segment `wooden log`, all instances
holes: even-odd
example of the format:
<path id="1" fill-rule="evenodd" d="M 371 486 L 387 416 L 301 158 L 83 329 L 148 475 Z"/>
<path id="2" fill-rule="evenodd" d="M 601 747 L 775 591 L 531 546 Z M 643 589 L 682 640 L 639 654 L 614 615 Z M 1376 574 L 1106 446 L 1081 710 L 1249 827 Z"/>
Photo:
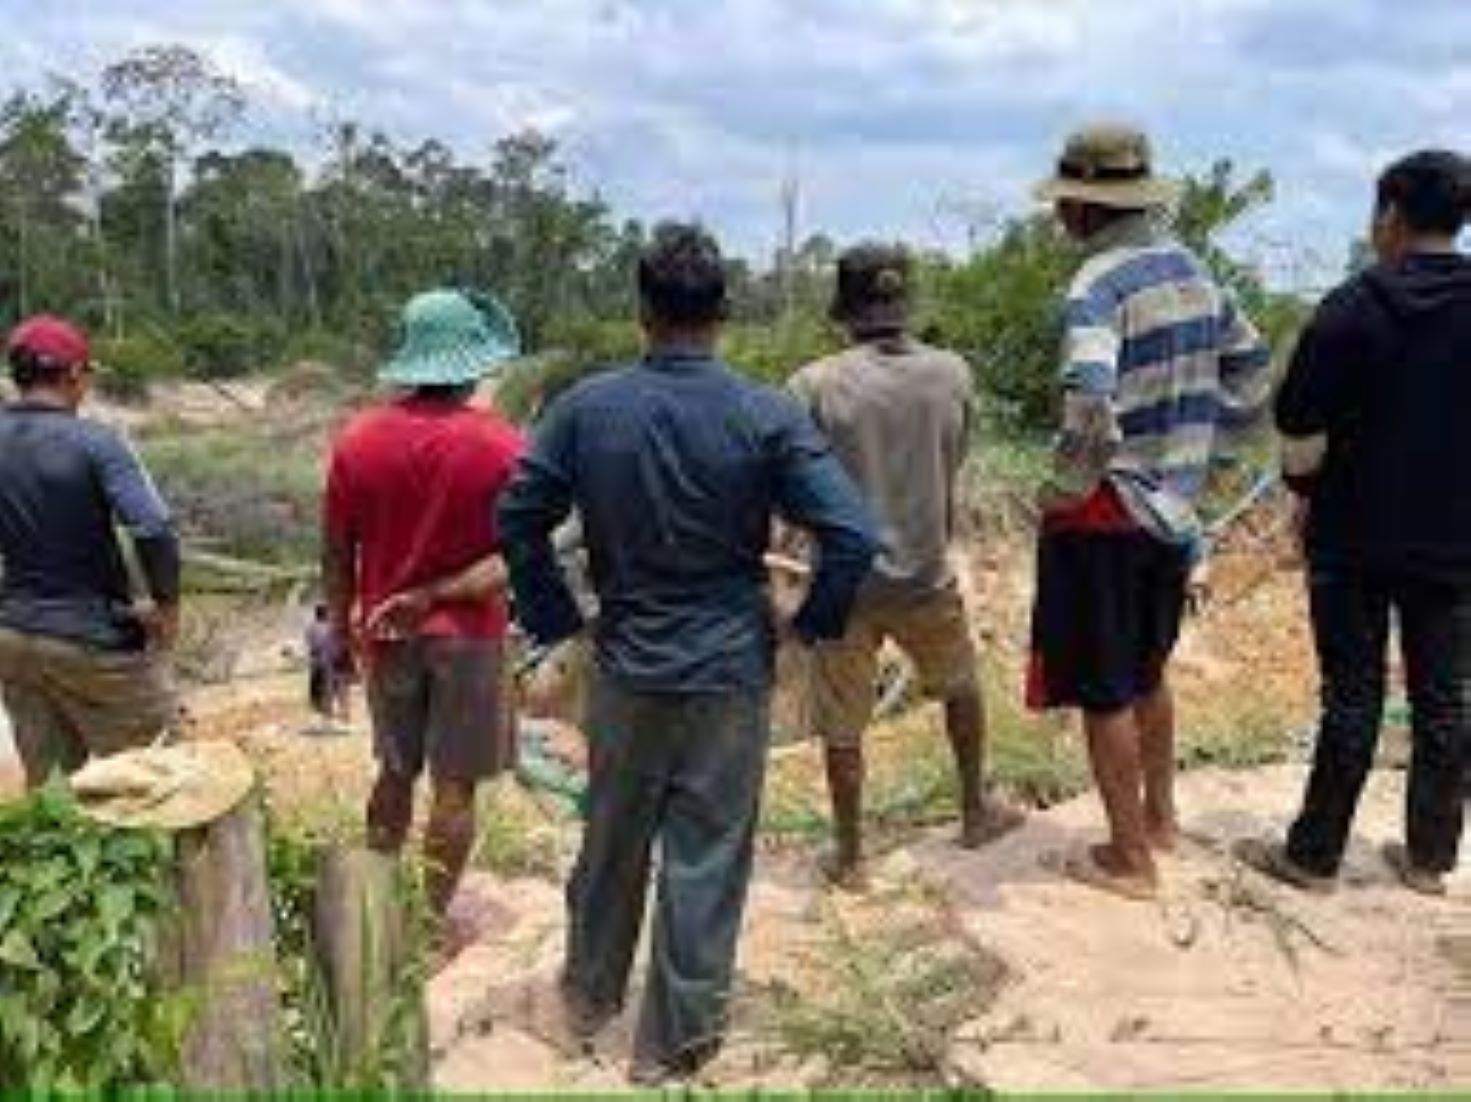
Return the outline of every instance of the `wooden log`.
<path id="1" fill-rule="evenodd" d="M 286 1086 L 286 1070 L 262 815 L 257 800 L 252 796 L 223 818 L 177 836 L 175 888 L 179 905 L 165 939 L 172 988 L 180 992 L 191 1008 L 181 1058 L 182 1085 L 187 1088 L 215 1090 L 263 1090 Z"/>
<path id="2" fill-rule="evenodd" d="M 343 1086 L 418 1089 L 429 1085 L 429 1038 L 422 977 L 414 960 L 404 872 L 396 859 L 366 849 L 339 849 L 326 852 L 318 871 L 314 920 L 314 938 L 336 1050 L 333 1063 L 343 1077 Z"/>

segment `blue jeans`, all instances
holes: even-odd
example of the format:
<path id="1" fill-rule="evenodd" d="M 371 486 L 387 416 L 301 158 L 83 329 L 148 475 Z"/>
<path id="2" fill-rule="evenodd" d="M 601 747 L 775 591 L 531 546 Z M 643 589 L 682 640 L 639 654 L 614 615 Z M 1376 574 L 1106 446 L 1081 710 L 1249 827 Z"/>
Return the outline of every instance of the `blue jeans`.
<path id="1" fill-rule="evenodd" d="M 1288 834 L 1288 854 L 1297 864 L 1321 876 L 1338 872 L 1362 789 L 1372 767 L 1383 717 L 1386 688 L 1386 655 L 1392 614 L 1398 618 L 1410 707 L 1413 744 L 1406 798 L 1406 845 L 1415 867 L 1446 873 L 1455 867 L 1463 826 L 1466 775 L 1471 754 L 1471 587 L 1343 570 L 1313 569 L 1310 579 L 1311 614 L 1320 668 L 1322 715 L 1314 761 L 1301 812 Z"/>
<path id="2" fill-rule="evenodd" d="M 769 693 L 758 691 L 692 695 L 635 693 L 600 671 L 590 685 L 586 713 L 590 760 L 587 820 L 580 852 L 568 889 L 569 931 L 563 983 L 570 996 L 597 1015 L 610 1014 L 622 1006 L 642 922 L 654 848 L 658 844 L 657 896 L 648 979 L 635 1039 L 635 1062 L 654 1063 L 674 1071 L 693 1071 L 717 1052 L 727 1024 L 736 950 L 750 876 L 769 735 Z"/>

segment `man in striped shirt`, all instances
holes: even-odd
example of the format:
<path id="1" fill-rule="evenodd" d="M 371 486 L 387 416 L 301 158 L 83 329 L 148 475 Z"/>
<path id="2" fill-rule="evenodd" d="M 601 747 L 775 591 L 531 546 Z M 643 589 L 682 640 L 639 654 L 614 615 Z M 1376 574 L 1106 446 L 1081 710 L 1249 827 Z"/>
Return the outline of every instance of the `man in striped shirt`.
<path id="1" fill-rule="evenodd" d="M 1108 819 L 1109 841 L 1062 860 L 1061 871 L 1085 883 L 1131 897 L 1149 898 L 1158 887 L 1154 851 L 1171 849 L 1178 833 L 1174 803 L 1174 714 L 1165 670 L 1179 633 L 1190 570 L 1202 531 L 1196 506 L 1213 461 L 1265 413 L 1270 388 L 1268 351 L 1258 333 L 1198 257 L 1163 232 L 1154 215 L 1174 198 L 1175 186 L 1152 175 L 1147 139 L 1128 127 L 1094 127 L 1070 138 L 1054 177 L 1038 187 L 1039 196 L 1054 203 L 1061 224 L 1089 253 L 1067 296 L 1062 376 L 1063 412 L 1051 476 L 1044 487 L 1028 701 L 1034 708 L 1081 708 L 1092 767 Z"/>

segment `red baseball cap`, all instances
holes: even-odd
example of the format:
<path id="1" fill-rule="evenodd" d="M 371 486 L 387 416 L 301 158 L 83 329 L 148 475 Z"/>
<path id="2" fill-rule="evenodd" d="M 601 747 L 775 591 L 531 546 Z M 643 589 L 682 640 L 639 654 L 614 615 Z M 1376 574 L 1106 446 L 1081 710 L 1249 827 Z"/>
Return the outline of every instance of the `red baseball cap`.
<path id="1" fill-rule="evenodd" d="M 90 347 L 88 339 L 81 329 L 64 319 L 50 315 L 37 315 L 23 321 L 12 330 L 7 343 L 7 355 L 23 350 L 61 367 L 68 368 L 87 364 L 90 360 Z"/>

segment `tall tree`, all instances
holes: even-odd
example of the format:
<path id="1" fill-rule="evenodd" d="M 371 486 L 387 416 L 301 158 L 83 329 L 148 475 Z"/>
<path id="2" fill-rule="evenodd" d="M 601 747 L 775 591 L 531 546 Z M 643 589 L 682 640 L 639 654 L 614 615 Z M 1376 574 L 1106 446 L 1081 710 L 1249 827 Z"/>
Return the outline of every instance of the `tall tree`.
<path id="1" fill-rule="evenodd" d="M 115 111 L 110 134 L 119 151 L 118 166 L 125 175 L 158 173 L 162 193 L 163 275 L 164 300 L 169 310 L 177 315 L 181 305 L 177 205 L 179 173 L 199 144 L 219 137 L 240 118 L 245 108 L 245 97 L 237 80 L 221 73 L 201 55 L 184 45 L 146 46 L 103 70 L 102 89 Z"/>
<path id="2" fill-rule="evenodd" d="M 188 229 L 185 253 L 202 284 L 200 295 L 212 309 L 249 313 L 271 312 L 287 322 L 296 320 L 303 280 L 298 247 L 300 209 L 303 184 L 301 172 L 291 155 L 277 150 L 253 148 L 234 155 L 212 151 L 195 162 L 193 182 L 180 198 L 181 220 Z"/>
<path id="3" fill-rule="evenodd" d="M 58 309 L 78 290 L 67 265 L 76 236 L 78 217 L 74 204 L 82 185 L 83 159 L 68 139 L 68 104 L 64 97 L 45 97 L 29 92 L 17 92 L 0 107 L 0 192 L 5 206 L 4 226 L 13 244 L 13 312 L 27 315 L 41 303 Z"/>

